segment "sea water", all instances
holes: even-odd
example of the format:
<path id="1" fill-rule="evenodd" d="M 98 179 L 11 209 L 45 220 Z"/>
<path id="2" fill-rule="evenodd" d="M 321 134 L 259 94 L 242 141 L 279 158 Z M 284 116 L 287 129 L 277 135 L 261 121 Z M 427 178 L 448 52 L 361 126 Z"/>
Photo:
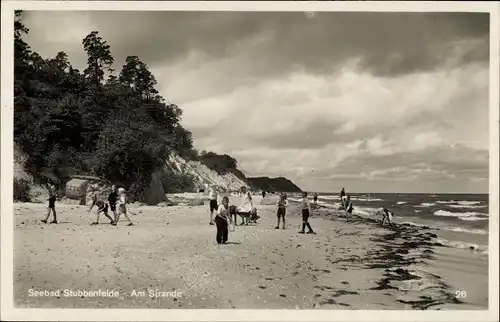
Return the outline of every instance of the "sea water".
<path id="1" fill-rule="evenodd" d="M 349 193 L 354 207 L 353 214 L 373 218 L 377 209 L 383 206 L 394 212 L 394 222 L 401 224 L 405 223 L 419 226 L 426 226 L 435 230 L 441 242 L 447 246 L 464 249 L 485 254 L 488 254 L 488 238 L 489 216 L 488 194 L 409 194 Z M 337 209 L 341 206 L 339 193 L 320 193 L 318 197 L 318 204 L 333 209 Z M 301 197 L 292 195 L 289 199 L 298 201 Z"/>

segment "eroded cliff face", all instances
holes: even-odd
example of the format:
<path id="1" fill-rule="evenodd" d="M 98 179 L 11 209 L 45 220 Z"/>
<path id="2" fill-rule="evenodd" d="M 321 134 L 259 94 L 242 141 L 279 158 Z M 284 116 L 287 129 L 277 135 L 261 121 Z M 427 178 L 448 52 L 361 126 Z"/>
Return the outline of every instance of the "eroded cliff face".
<path id="1" fill-rule="evenodd" d="M 225 174 L 220 174 L 215 171 L 210 169 L 205 165 L 198 161 L 188 161 L 173 152 L 167 161 L 166 167 L 170 167 L 171 170 L 177 173 L 190 175 L 193 179 L 196 186 L 200 187 L 205 187 L 208 185 L 214 185 L 221 189 L 228 191 L 237 190 L 244 186 L 245 187 L 250 188 L 250 184 L 239 178 L 233 173 L 229 172 Z"/>

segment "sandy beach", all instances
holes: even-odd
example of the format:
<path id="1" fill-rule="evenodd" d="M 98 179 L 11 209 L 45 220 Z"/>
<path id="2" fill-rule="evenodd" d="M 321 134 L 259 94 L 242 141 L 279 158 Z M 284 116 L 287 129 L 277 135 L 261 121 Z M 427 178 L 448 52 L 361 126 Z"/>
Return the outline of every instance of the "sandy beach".
<path id="1" fill-rule="evenodd" d="M 15 203 L 14 264 L 14 302 L 17 307 L 58 308 L 199 308 L 336 309 L 488 309 L 488 264 L 486 256 L 467 251 L 440 246 L 436 235 L 428 230 L 407 225 L 384 229 L 375 220 L 357 217 L 349 223 L 336 211 L 319 208 L 314 209 L 310 222 L 318 235 L 297 234 L 301 219 L 293 202 L 287 212 L 287 230 L 275 229 L 276 218 L 274 205 L 260 205 L 260 197 L 254 197 L 261 218 L 257 225 L 237 226 L 226 245 L 217 245 L 215 241 L 215 226 L 209 226 L 208 206 L 128 206 L 135 226 L 127 227 L 124 219 L 114 228 L 102 214 L 99 226 L 89 226 L 95 217 L 87 212 L 89 207 L 57 204 L 59 225 L 40 224 L 46 210 L 46 204 Z M 117 291 L 119 296 L 65 296 L 65 291 Z M 60 291 L 59 296 L 30 296 L 36 291 Z M 466 291 L 464 298 L 456 299 L 457 291 Z"/>

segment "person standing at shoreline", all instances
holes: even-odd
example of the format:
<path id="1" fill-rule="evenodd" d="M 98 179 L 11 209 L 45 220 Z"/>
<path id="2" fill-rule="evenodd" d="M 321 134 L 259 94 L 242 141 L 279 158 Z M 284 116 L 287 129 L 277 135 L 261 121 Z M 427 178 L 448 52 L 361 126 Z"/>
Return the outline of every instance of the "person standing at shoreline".
<path id="1" fill-rule="evenodd" d="M 49 223 L 55 224 L 59 223 L 57 221 L 55 206 L 56 196 L 56 189 L 55 185 L 51 184 L 48 185 L 49 197 L 48 201 L 49 203 L 47 211 L 47 214 L 44 220 L 40 220 L 42 221 L 40 222 L 47 223 L 50 216 L 51 212 L 53 213 L 53 217 L 54 219 Z"/>
<path id="2" fill-rule="evenodd" d="M 210 225 L 214 225 L 213 218 L 213 213 L 218 210 L 218 202 L 217 204 L 218 198 L 218 193 L 214 186 L 210 186 L 209 191 L 209 203 L 210 219 L 209 223 Z"/>
<path id="3" fill-rule="evenodd" d="M 344 208 L 346 212 L 346 220 L 349 221 L 349 218 L 352 216 L 353 206 L 350 196 L 347 196 L 345 203 L 345 207 Z"/>
<path id="4" fill-rule="evenodd" d="M 112 190 L 108 197 L 108 201 L 110 210 L 112 211 L 114 216 L 114 220 L 112 221 L 116 222 L 117 220 L 117 218 L 116 205 L 118 197 L 116 185 L 112 185 Z"/>
<path id="5" fill-rule="evenodd" d="M 226 195 L 222 199 L 222 204 L 218 207 L 215 218 L 215 222 L 217 230 L 216 238 L 217 244 L 226 243 L 228 239 L 228 227 L 231 221 L 229 210 L 229 199 Z"/>
<path id="6" fill-rule="evenodd" d="M 342 206 L 345 207 L 344 202 L 344 198 L 346 194 L 345 195 L 345 190 L 343 187 L 340 194 L 340 198 Z"/>
<path id="7" fill-rule="evenodd" d="M 282 193 L 279 198 L 276 205 L 277 205 L 277 224 L 276 229 L 279 229 L 280 224 L 280 220 L 282 217 L 283 223 L 283 229 L 285 229 L 286 225 L 285 218 L 286 212 L 286 208 L 288 205 L 288 201 L 285 193 Z"/>
<path id="8" fill-rule="evenodd" d="M 315 205 L 317 205 L 318 195 L 317 193 L 314 193 L 313 200 Z"/>
<path id="9" fill-rule="evenodd" d="M 308 229 L 308 234 L 315 234 L 315 233 L 310 225 L 308 220 L 312 212 L 310 203 L 307 197 L 307 192 L 303 192 L 302 197 L 303 195 L 301 214 L 302 212 L 302 230 L 298 232 L 302 234 L 306 232 L 305 231 L 306 225 Z"/>

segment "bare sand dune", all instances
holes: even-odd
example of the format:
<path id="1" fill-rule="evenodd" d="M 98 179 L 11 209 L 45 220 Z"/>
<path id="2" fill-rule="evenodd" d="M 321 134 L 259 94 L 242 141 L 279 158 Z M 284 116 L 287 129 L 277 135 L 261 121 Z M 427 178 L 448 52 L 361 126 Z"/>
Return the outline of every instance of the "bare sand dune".
<path id="1" fill-rule="evenodd" d="M 380 227 L 369 220 L 358 219 L 349 223 L 337 215 L 328 215 L 325 210 L 317 210 L 310 220 L 318 235 L 302 235 L 297 233 L 301 219 L 292 205 L 287 215 L 288 229 L 274 229 L 276 219 L 273 206 L 261 206 L 257 196 L 255 202 L 262 218 L 257 225 L 237 226 L 226 245 L 216 245 L 215 240 L 215 227 L 208 225 L 208 206 L 175 206 L 171 207 L 131 206 L 130 210 L 135 226 L 127 227 L 125 220 L 113 228 L 102 215 L 100 226 L 88 226 L 94 219 L 94 214 L 89 215 L 86 206 L 58 205 L 59 225 L 40 224 L 46 206 L 39 204 L 15 203 L 14 284 L 15 305 L 20 307 L 101 308 L 246 308 L 401 309 L 485 309 L 487 305 L 487 274 L 485 288 L 482 282 L 486 266 L 478 265 L 468 272 L 460 272 L 459 280 L 471 280 L 467 286 L 470 296 L 462 304 L 454 298 L 455 288 L 441 277 L 442 267 L 436 266 L 434 256 L 454 256 L 442 247 L 437 254 L 432 234 L 406 226 L 395 230 Z M 65 296 L 64 290 L 99 291 L 119 291 L 119 297 Z M 30 296 L 30 290 L 60 290 L 60 296 Z"/>

